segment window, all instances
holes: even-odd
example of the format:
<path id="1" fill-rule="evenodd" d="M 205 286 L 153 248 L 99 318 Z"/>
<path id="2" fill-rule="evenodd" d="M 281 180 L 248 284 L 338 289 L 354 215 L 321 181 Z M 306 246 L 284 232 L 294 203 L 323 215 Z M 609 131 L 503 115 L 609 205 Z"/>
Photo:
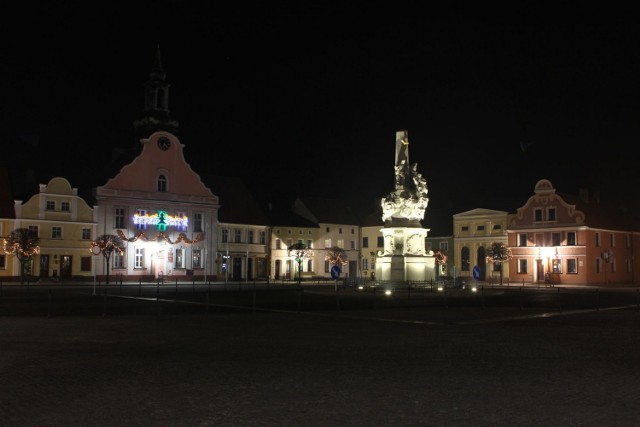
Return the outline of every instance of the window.
<path id="1" fill-rule="evenodd" d="M 325 239 L 324 246 L 325 244 L 325 249 L 331 248 L 331 239 Z"/>
<path id="2" fill-rule="evenodd" d="M 384 237 L 382 236 L 378 236 L 377 239 L 376 247 L 379 248 L 385 247 L 384 246 Z"/>
<path id="3" fill-rule="evenodd" d="M 566 234 L 567 240 L 567 245 L 573 246 L 577 244 L 576 233 L 577 232 L 567 232 L 567 236 Z"/>
<path id="4" fill-rule="evenodd" d="M 81 266 L 81 271 L 86 272 L 92 271 L 91 270 L 91 256 L 82 256 L 81 259 L 80 268 Z"/>
<path id="5" fill-rule="evenodd" d="M 55 209 L 55 202 L 53 201 L 46 201 L 46 210 L 49 211 L 54 211 Z"/>
<path id="6" fill-rule="evenodd" d="M 113 262 L 113 267 L 117 269 L 121 269 L 124 268 L 124 255 L 122 255 L 116 251 L 113 255 L 114 255 Z"/>
<path id="7" fill-rule="evenodd" d="M 355 230 L 353 227 L 351 230 L 351 234 L 355 234 Z"/>
<path id="8" fill-rule="evenodd" d="M 165 175 L 160 174 L 157 181 L 157 191 L 162 193 L 167 191 L 167 180 L 165 176 Z"/>
<path id="9" fill-rule="evenodd" d="M 61 239 L 62 237 L 62 228 L 57 226 L 53 226 L 52 229 L 52 233 L 51 237 L 54 239 Z"/>
<path id="10" fill-rule="evenodd" d="M 365 256 L 362 260 L 362 269 L 364 270 L 368 270 L 368 260 Z"/>
<path id="11" fill-rule="evenodd" d="M 115 210 L 115 214 L 114 218 L 115 228 L 125 228 L 125 210 L 122 208 L 116 208 Z"/>
<path id="12" fill-rule="evenodd" d="M 501 230 L 501 224 L 494 224 L 492 228 L 494 231 L 499 230 Z"/>
<path id="13" fill-rule="evenodd" d="M 630 234 L 626 234 L 625 237 L 625 246 L 628 248 L 632 247 L 631 246 L 631 236 Z"/>
<path id="14" fill-rule="evenodd" d="M 28 225 L 29 234 L 32 236 L 37 237 L 35 238 L 39 237 L 39 230 L 38 226 L 36 226 L 30 225 L 29 227 Z"/>
<path id="15" fill-rule="evenodd" d="M 363 248 L 367 248 L 369 247 L 368 242 L 368 237 L 363 237 L 362 240 L 362 246 Z"/>
<path id="16" fill-rule="evenodd" d="M 350 243 L 350 248 L 351 250 L 355 250 L 356 248 L 356 244 L 355 240 L 351 240 Z"/>
<path id="17" fill-rule="evenodd" d="M 6 255 L 2 254 L 0 254 L 0 269 L 6 269 Z"/>
<path id="18" fill-rule="evenodd" d="M 611 247 L 615 247 L 615 234 L 611 233 L 613 234 L 610 234 L 610 245 Z"/>
<path id="19" fill-rule="evenodd" d="M 469 230 L 468 226 L 462 226 L 461 229 L 462 232 L 467 232 Z"/>
<path id="20" fill-rule="evenodd" d="M 82 239 L 85 240 L 91 240 L 91 228 L 83 228 L 82 231 Z"/>
<path id="21" fill-rule="evenodd" d="M 303 239 L 298 239 L 297 242 L 298 245 L 302 245 L 304 244 Z"/>
<path id="22" fill-rule="evenodd" d="M 308 272 L 312 272 L 313 270 L 313 262 L 310 258 L 307 262 L 307 270 Z"/>
<path id="23" fill-rule="evenodd" d="M 235 229 L 234 232 L 234 242 L 237 243 L 242 243 L 242 231 L 239 229 Z"/>
<path id="24" fill-rule="evenodd" d="M 518 234 L 518 246 L 521 247 L 526 247 L 527 245 L 527 234 L 525 233 L 520 233 L 522 234 Z"/>
<path id="25" fill-rule="evenodd" d="M 229 239 L 229 230 L 227 229 L 223 229 L 221 235 L 221 242 L 224 243 L 228 243 Z"/>
<path id="26" fill-rule="evenodd" d="M 543 212 L 541 208 L 536 208 L 534 211 L 534 221 L 537 222 L 541 222 L 543 219 Z"/>
<path id="27" fill-rule="evenodd" d="M 312 249 L 313 247 L 313 240 L 309 239 L 307 241 L 307 248 Z"/>
<path id="28" fill-rule="evenodd" d="M 600 257 L 596 258 L 595 269 L 596 267 L 596 273 L 600 273 L 601 271 L 601 263 L 602 261 Z"/>
<path id="29" fill-rule="evenodd" d="M 468 247 L 463 247 L 461 250 L 461 271 L 469 271 L 470 269 L 470 252 Z"/>
<path id="30" fill-rule="evenodd" d="M 443 252 L 447 252 L 448 250 L 448 242 L 446 241 L 441 241 L 439 244 L 440 250 Z"/>
<path id="31" fill-rule="evenodd" d="M 193 227 L 193 231 L 196 232 L 202 232 L 203 230 L 203 218 L 202 213 L 194 213 Z"/>
<path id="32" fill-rule="evenodd" d="M 175 261 L 174 268 L 179 269 L 185 268 L 185 260 L 184 253 L 185 249 L 181 248 L 176 248 L 175 251 Z"/>
<path id="33" fill-rule="evenodd" d="M 599 247 L 600 245 L 600 234 L 601 233 L 597 232 L 595 234 L 595 246 Z"/>
<path id="34" fill-rule="evenodd" d="M 433 242 L 427 241 L 426 244 L 426 250 L 427 252 L 431 252 L 433 248 L 432 243 Z"/>
<path id="35" fill-rule="evenodd" d="M 289 237 L 286 241 L 287 249 L 291 247 L 293 243 L 292 239 L 290 238 Z"/>
<path id="36" fill-rule="evenodd" d="M 324 265 L 324 271 L 325 273 L 329 273 L 330 271 L 330 265 L 329 261 L 325 260 Z"/>
<path id="37" fill-rule="evenodd" d="M 192 251 L 192 268 L 202 268 L 202 250 L 199 248 L 194 248 Z"/>
<path id="38" fill-rule="evenodd" d="M 275 249 L 282 249 L 281 241 L 280 239 L 276 239 L 275 244 Z"/>
<path id="39" fill-rule="evenodd" d="M 570 258 L 566 260 L 566 265 L 568 275 L 569 274 L 577 274 L 577 260 L 574 258 Z"/>
<path id="40" fill-rule="evenodd" d="M 339 229 L 339 234 L 342 234 L 343 232 L 341 226 Z"/>
<path id="41" fill-rule="evenodd" d="M 68 202 L 61 202 L 61 211 L 65 212 L 69 212 L 70 210 L 70 203 Z"/>
<path id="42" fill-rule="evenodd" d="M 147 224 L 141 220 L 145 218 L 147 213 L 145 210 L 136 210 L 136 213 L 139 218 L 139 221 L 137 221 L 136 228 L 138 230 L 146 230 L 147 228 Z"/>
<path id="43" fill-rule="evenodd" d="M 266 244 L 266 232 L 264 231 L 260 231 L 259 235 L 260 237 L 260 244 Z"/>
<path id="44" fill-rule="evenodd" d="M 555 273 L 561 273 L 562 271 L 562 264 L 560 259 L 555 258 L 553 259 L 552 260 L 552 272 Z"/>
<path id="45" fill-rule="evenodd" d="M 479 225 L 476 227 L 476 231 L 483 231 L 485 230 L 485 226 L 483 225 Z"/>
<path id="46" fill-rule="evenodd" d="M 526 274 L 528 265 L 527 264 L 527 259 L 519 259 L 518 262 L 518 273 L 522 274 Z"/>
<path id="47" fill-rule="evenodd" d="M 326 227 L 326 231 L 327 233 L 330 232 L 330 228 L 328 227 Z"/>
<path id="48" fill-rule="evenodd" d="M 556 221 L 556 210 L 554 207 L 550 207 L 549 209 L 548 207 L 547 215 L 548 221 Z"/>
<path id="49" fill-rule="evenodd" d="M 254 232 L 253 230 L 249 230 L 247 236 L 247 243 L 252 244 L 254 243 Z"/>
<path id="50" fill-rule="evenodd" d="M 338 239 L 336 244 L 338 248 L 340 248 L 344 249 L 344 240 L 342 239 Z"/>
<path id="51" fill-rule="evenodd" d="M 561 233 L 556 232 L 552 232 L 551 234 L 552 246 L 560 246 L 561 242 Z"/>
<path id="52" fill-rule="evenodd" d="M 135 248 L 134 263 L 134 267 L 137 268 L 144 268 L 144 263 L 145 249 L 140 247 Z"/>

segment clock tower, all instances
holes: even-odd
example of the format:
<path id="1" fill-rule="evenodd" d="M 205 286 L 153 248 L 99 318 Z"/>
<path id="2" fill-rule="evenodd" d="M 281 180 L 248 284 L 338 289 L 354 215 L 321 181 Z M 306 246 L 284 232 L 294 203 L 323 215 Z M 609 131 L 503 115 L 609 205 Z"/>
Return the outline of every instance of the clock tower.
<path id="1" fill-rule="evenodd" d="M 162 130 L 177 134 L 178 122 L 170 119 L 169 100 L 169 89 L 170 85 L 166 81 L 166 76 L 161 63 L 160 48 L 158 44 L 149 79 L 144 83 L 145 91 L 145 101 L 144 108 L 138 118 L 133 122 L 136 138 L 138 139 L 147 137 L 156 131 Z"/>

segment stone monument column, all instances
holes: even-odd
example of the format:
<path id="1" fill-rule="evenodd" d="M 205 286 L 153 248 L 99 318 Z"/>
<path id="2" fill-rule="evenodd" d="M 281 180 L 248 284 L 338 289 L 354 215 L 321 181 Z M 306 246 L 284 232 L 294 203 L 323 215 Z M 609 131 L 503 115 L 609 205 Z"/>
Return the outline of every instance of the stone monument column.
<path id="1" fill-rule="evenodd" d="M 378 253 L 375 272 L 378 280 L 391 282 L 420 281 L 435 279 L 435 259 L 432 252 L 427 254 L 425 247 L 425 240 L 429 230 L 423 227 L 421 223 L 428 204 L 428 191 L 425 178 L 417 171 L 417 162 L 410 166 L 409 159 L 409 145 L 408 132 L 404 130 L 396 131 L 396 146 L 394 172 L 394 190 L 381 200 L 383 214 L 382 218 L 385 224 L 381 231 L 384 238 L 384 249 Z"/>

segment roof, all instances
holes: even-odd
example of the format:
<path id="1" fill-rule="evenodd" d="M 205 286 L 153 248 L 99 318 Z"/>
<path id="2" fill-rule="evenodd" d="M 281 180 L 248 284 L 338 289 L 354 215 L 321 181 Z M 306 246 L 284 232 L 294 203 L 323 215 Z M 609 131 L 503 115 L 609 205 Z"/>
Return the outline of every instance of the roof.
<path id="1" fill-rule="evenodd" d="M 350 224 L 357 225 L 359 222 L 350 206 L 345 201 L 338 199 L 333 199 L 322 197 L 299 197 L 293 210 L 297 212 L 299 202 L 308 210 L 318 223 L 337 224 Z M 297 213 L 303 214 L 301 211 Z"/>
<path id="2" fill-rule="evenodd" d="M 608 201 L 602 201 L 597 198 L 586 199 L 573 194 L 555 193 L 567 203 L 575 205 L 577 210 L 582 211 L 585 215 L 585 224 L 591 228 L 599 228 L 622 231 L 640 231 L 640 221 L 636 211 L 624 204 L 618 204 Z"/>
<path id="3" fill-rule="evenodd" d="M 202 174 L 200 177 L 202 181 L 219 199 L 221 206 L 219 210 L 218 217 L 219 222 L 226 223 L 269 226 L 270 222 L 269 218 L 241 179 L 237 177 L 223 176 L 217 176 L 209 174 Z"/>

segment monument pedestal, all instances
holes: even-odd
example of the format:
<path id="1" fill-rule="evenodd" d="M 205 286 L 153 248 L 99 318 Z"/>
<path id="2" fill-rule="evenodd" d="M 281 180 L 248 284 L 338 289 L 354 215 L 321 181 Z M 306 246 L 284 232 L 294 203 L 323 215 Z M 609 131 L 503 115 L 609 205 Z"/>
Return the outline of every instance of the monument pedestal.
<path id="1" fill-rule="evenodd" d="M 382 282 L 401 283 L 408 281 L 422 281 L 435 280 L 436 264 L 435 257 L 426 255 L 422 256 L 416 255 L 392 255 L 388 256 L 378 256 L 376 262 L 376 278 Z"/>

